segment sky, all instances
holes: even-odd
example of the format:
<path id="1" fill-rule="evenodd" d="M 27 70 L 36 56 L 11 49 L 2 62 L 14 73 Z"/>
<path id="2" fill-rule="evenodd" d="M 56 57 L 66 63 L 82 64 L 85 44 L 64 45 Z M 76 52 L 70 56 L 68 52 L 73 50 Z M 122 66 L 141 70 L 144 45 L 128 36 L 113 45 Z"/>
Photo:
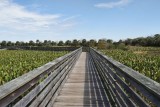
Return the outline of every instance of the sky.
<path id="1" fill-rule="evenodd" d="M 109 39 L 116 41 L 123 39 L 149 36 L 160 33 L 160 0 L 0 0 L 0 41 L 4 40 L 9 41 L 27 41 L 32 40 L 36 41 L 38 39 L 41 41 L 46 40 L 50 40 L 57 41 L 62 40 L 85 39 L 89 40 L 92 39 L 96 39 L 96 40 L 104 38 Z"/>

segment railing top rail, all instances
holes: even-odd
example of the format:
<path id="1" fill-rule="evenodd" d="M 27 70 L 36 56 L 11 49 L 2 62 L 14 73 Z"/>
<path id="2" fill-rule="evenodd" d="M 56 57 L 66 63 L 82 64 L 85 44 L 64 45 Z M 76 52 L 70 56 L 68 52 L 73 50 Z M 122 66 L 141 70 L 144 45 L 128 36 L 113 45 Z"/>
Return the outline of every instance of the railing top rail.
<path id="1" fill-rule="evenodd" d="M 134 81 L 140 85 L 151 93 L 155 95 L 156 97 L 160 99 L 160 84 L 157 82 L 147 77 L 132 69 L 124 65 L 119 62 L 114 60 L 111 58 L 110 58 L 102 53 L 103 52 L 100 52 L 92 48 L 91 49 L 93 50 L 105 60 L 121 71 L 123 74 L 127 76 Z"/>
<path id="2" fill-rule="evenodd" d="M 18 89 L 29 82 L 30 81 L 32 80 L 43 73 L 48 70 L 52 67 L 54 66 L 65 59 L 72 55 L 81 49 L 82 48 L 80 48 L 76 50 L 67 54 L 52 61 L 46 64 L 31 71 L 13 80 L 12 80 L 9 82 L 5 84 L 0 86 L 0 99 L 4 98 L 5 97 L 11 93 Z"/>

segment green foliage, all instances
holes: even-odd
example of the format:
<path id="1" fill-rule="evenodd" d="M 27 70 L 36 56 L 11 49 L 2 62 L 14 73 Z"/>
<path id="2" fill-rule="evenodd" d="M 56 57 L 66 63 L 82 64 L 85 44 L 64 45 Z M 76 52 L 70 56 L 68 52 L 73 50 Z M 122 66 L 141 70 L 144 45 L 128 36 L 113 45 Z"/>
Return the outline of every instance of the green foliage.
<path id="1" fill-rule="evenodd" d="M 160 34 L 156 34 L 153 36 L 144 37 L 140 37 L 133 39 L 127 39 L 124 41 L 123 41 L 126 45 L 139 46 L 156 46 L 156 47 L 160 46 Z"/>
<path id="2" fill-rule="evenodd" d="M 53 60 L 58 57 L 62 56 L 68 52 L 61 52 L 43 51 L 28 51 L 22 50 L 24 51 L 16 50 L 2 50 L 4 51 L 0 51 L 0 85 L 1 85 L 15 78 L 36 68 L 43 65 L 48 62 Z"/>
<path id="3" fill-rule="evenodd" d="M 100 49 L 106 49 L 107 47 L 107 41 L 104 39 L 100 39 L 98 42 L 97 48 Z"/>
<path id="4" fill-rule="evenodd" d="M 63 46 L 64 44 L 64 42 L 63 41 L 59 41 L 58 46 Z"/>
<path id="5" fill-rule="evenodd" d="M 72 46 L 77 47 L 79 44 L 78 40 L 76 39 L 75 38 L 72 42 Z"/>
<path id="6" fill-rule="evenodd" d="M 103 50 L 103 53 L 109 56 L 127 66 L 128 66 L 137 71 L 154 80 L 158 82 L 160 82 L 160 53 L 159 55 L 160 51 L 160 48 L 156 48 L 146 47 L 148 48 L 140 47 L 131 47 L 128 49 L 130 49 L 129 51 L 119 50 L 120 49 L 108 50 Z"/>
<path id="7" fill-rule="evenodd" d="M 67 40 L 65 43 L 66 46 L 71 46 L 71 44 L 72 44 L 70 40 Z"/>
<path id="8" fill-rule="evenodd" d="M 93 39 L 92 38 L 89 42 L 89 47 L 95 47 L 97 45 L 97 41 Z"/>
<path id="9" fill-rule="evenodd" d="M 82 39 L 81 44 L 81 46 L 86 47 L 88 46 L 87 41 L 86 39 Z"/>

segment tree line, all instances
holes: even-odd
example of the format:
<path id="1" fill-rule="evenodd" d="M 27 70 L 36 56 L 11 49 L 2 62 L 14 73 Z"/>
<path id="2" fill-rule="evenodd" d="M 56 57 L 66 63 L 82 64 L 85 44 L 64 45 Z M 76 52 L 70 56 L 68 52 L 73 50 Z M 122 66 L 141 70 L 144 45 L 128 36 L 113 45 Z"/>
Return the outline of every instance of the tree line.
<path id="1" fill-rule="evenodd" d="M 118 48 L 125 49 L 125 46 L 131 45 L 132 46 L 154 46 L 159 47 L 160 45 L 160 34 L 155 34 L 154 36 L 142 37 L 137 38 L 133 39 L 129 39 L 129 38 L 125 40 L 120 40 L 117 42 L 112 41 L 114 40 L 108 39 L 99 39 L 98 41 L 94 39 L 87 40 L 85 39 L 80 40 L 74 39 L 72 41 L 70 40 L 62 41 L 54 42 L 56 41 L 46 40 L 42 41 L 38 40 L 34 41 L 30 40 L 29 42 L 18 41 L 14 42 L 2 40 L 4 41 L 0 42 L 0 46 L 30 46 L 70 46 L 77 47 L 81 46 L 90 47 L 97 47 L 99 49 L 103 49 Z"/>
<path id="2" fill-rule="evenodd" d="M 56 41 L 46 40 L 42 41 L 38 40 L 35 41 L 31 40 L 29 42 L 17 41 L 16 42 L 6 41 L 4 40 L 0 42 L 0 46 L 3 46 L 1 47 L 6 46 L 71 46 L 76 47 L 80 46 L 84 46 L 88 47 L 86 46 L 95 47 L 97 45 L 97 41 L 93 39 L 92 39 L 88 41 L 85 39 L 80 40 L 74 39 L 75 40 L 70 41 L 72 40 L 67 40 L 64 42 L 65 41 L 61 41 L 55 42 Z"/>
<path id="3" fill-rule="evenodd" d="M 126 44 L 125 45 L 139 46 L 150 46 L 159 47 L 160 45 L 160 34 L 155 34 L 154 36 L 142 37 L 137 38 L 133 39 L 127 39 L 123 41 L 119 41 Z"/>

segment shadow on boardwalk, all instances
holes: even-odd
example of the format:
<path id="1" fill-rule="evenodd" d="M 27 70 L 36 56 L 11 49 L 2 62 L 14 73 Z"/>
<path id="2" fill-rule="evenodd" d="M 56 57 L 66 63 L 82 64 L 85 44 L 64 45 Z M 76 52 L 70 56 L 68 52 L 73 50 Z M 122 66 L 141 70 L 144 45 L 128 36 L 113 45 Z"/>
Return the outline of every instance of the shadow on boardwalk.
<path id="1" fill-rule="evenodd" d="M 110 107 L 109 101 L 108 100 L 107 95 L 103 86 L 100 78 L 96 69 L 93 61 L 89 53 L 83 52 L 82 53 L 79 58 L 74 67 L 73 70 L 70 75 L 56 99 L 55 103 L 54 103 L 53 107 Z"/>
<path id="2" fill-rule="evenodd" d="M 86 67 L 85 65 L 86 69 L 85 79 L 84 94 L 84 101 L 83 103 L 84 107 L 110 107 L 109 100 L 108 102 L 107 94 L 105 92 L 103 85 L 96 69 L 93 61 L 89 53 L 85 54 L 87 55 L 86 58 Z"/>

